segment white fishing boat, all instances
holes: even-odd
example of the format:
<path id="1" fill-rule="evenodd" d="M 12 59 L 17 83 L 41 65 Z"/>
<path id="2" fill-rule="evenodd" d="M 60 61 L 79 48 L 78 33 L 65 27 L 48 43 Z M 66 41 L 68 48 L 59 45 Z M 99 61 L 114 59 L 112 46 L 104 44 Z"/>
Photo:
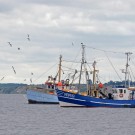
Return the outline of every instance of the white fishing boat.
<path id="1" fill-rule="evenodd" d="M 57 104 L 59 103 L 58 100 L 55 90 L 55 83 L 56 82 L 52 81 L 52 77 L 49 76 L 47 81 L 44 85 L 40 86 L 37 86 L 31 85 L 27 88 L 26 93 L 29 105 L 30 104 Z M 51 82 L 50 80 L 51 77 Z"/>
<path id="2" fill-rule="evenodd" d="M 29 105 L 30 104 L 56 104 L 60 103 L 58 101 L 57 95 L 55 89 L 58 82 L 57 79 L 57 77 L 59 81 L 61 78 L 61 73 L 60 75 L 58 70 L 58 72 L 57 75 L 55 77 L 49 76 L 48 77 L 47 82 L 46 80 L 45 84 L 39 86 L 35 85 L 32 85 L 28 86 L 28 87 L 26 91 L 26 93 Z M 60 69 L 61 71 L 61 67 L 62 57 L 60 54 L 59 67 L 59 71 Z"/>

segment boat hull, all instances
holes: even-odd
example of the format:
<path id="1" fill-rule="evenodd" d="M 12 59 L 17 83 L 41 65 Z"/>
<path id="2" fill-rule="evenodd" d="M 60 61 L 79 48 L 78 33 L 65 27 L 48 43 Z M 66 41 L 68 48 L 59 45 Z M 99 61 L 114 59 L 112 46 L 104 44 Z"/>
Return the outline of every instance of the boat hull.
<path id="1" fill-rule="evenodd" d="M 105 107 L 120 108 L 135 108 L 135 100 L 120 100 L 104 99 L 98 98 L 87 96 L 79 95 L 81 94 L 76 94 L 64 91 L 57 89 L 56 90 L 56 91 L 61 108 L 62 107 Z"/>
<path id="2" fill-rule="evenodd" d="M 59 104 L 59 102 L 57 96 L 57 95 L 45 93 L 37 91 L 31 90 L 28 89 L 26 92 L 27 97 L 29 105 L 30 104 Z"/>

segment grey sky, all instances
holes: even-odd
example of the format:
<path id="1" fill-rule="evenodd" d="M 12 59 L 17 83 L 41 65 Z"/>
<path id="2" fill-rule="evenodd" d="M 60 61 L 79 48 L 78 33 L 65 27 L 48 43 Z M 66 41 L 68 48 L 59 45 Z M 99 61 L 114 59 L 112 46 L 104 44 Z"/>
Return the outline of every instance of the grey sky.
<path id="1" fill-rule="evenodd" d="M 101 59 L 97 64 L 104 82 L 110 79 L 114 80 L 118 80 L 117 76 L 110 65 L 103 51 L 99 51 L 91 48 L 90 47 L 111 51 L 117 52 L 121 52 L 124 54 L 115 53 L 106 53 L 112 62 L 123 79 L 124 79 L 123 75 L 120 73 L 120 69 L 125 68 L 126 57 L 123 52 L 131 51 L 133 54 L 132 56 L 134 61 L 135 46 L 134 48 L 135 38 L 135 1 L 133 0 L 87 0 L 11 0 L 0 0 L 0 70 L 0 78 L 5 77 L 0 83 L 12 82 L 25 83 L 30 83 L 30 78 L 37 81 L 32 83 L 43 83 L 46 79 L 49 74 L 55 74 L 57 69 L 58 64 L 49 72 L 41 77 L 40 77 L 43 73 L 47 72 L 50 67 L 58 63 L 58 58 L 61 53 L 65 59 L 74 59 L 81 47 L 81 41 L 86 45 L 87 58 L 90 61 Z M 13 65 L 17 73 L 15 75 L 12 69 Z M 26 40 L 29 33 L 31 41 Z M 12 45 L 12 48 L 8 43 L 9 41 Z M 75 44 L 72 47 L 72 41 Z M 22 81 L 26 78 L 26 82 Z M 34 74 L 30 75 L 32 71 Z"/>

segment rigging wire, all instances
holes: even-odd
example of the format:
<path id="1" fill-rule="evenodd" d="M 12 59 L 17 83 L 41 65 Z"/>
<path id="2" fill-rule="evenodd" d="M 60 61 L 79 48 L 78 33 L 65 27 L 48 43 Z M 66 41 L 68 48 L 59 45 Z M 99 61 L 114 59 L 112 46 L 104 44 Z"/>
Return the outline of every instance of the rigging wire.
<path id="1" fill-rule="evenodd" d="M 88 63 L 86 63 L 90 70 L 91 72 L 92 70 Z"/>
<path id="2" fill-rule="evenodd" d="M 130 68 L 131 72 L 134 79 L 135 81 L 135 75 L 134 77 L 133 70 L 131 68 L 130 66 Z M 131 58 L 130 59 L 130 60 L 135 67 L 135 64 Z"/>
<path id="3" fill-rule="evenodd" d="M 100 49 L 90 46 L 86 46 L 87 48 L 91 48 L 92 49 L 104 52 L 107 58 L 114 70 L 121 81 L 122 81 L 121 77 L 120 77 L 112 63 L 109 58 L 107 54 L 107 52 L 115 53 L 126 54 L 123 52 L 119 52 L 106 50 Z"/>
<path id="4" fill-rule="evenodd" d="M 74 74 L 75 69 L 67 67 L 62 65 L 63 68 L 65 68 L 64 71 L 67 71 L 67 75 L 63 78 L 66 79 L 68 78 L 69 79 L 71 74 Z M 69 74 L 69 72 L 70 72 L 70 73 Z"/>
<path id="5" fill-rule="evenodd" d="M 129 74 L 131 80 L 132 82 L 132 77 L 130 71 Z"/>
<path id="6" fill-rule="evenodd" d="M 57 63 L 55 63 L 55 64 L 48 69 L 48 70 L 41 74 L 38 78 L 33 81 L 34 82 L 35 82 L 40 78 L 51 70 Z"/>
<path id="7" fill-rule="evenodd" d="M 76 60 L 79 54 L 80 54 L 81 48 L 80 48 L 78 52 L 75 57 L 75 58 L 72 63 L 70 67 L 72 68 L 73 66 L 73 62 L 74 64 Z M 69 73 L 70 72 L 66 73 L 69 74 Z"/>
<path id="8" fill-rule="evenodd" d="M 74 69 L 72 68 L 67 67 L 62 65 L 62 67 L 69 69 L 70 72 L 70 70 L 74 71 Z M 64 71 L 65 71 L 65 70 L 64 69 Z"/>
<path id="9" fill-rule="evenodd" d="M 129 67 L 131 72 L 134 79 L 135 81 L 135 77 L 131 68 L 132 67 Z M 130 72 L 129 71 L 129 73 L 130 73 Z M 130 76 L 131 76 L 131 75 L 130 74 Z"/>
<path id="10" fill-rule="evenodd" d="M 85 46 L 88 48 L 95 49 L 93 50 L 98 50 L 104 52 L 106 52 L 117 53 L 126 54 L 123 52 L 119 52 L 107 50 L 100 49 L 89 46 Z"/>
<path id="11" fill-rule="evenodd" d="M 99 80 L 103 80 L 105 83 L 106 81 L 107 80 L 102 77 L 98 75 L 98 78 L 101 78 Z M 103 81 L 99 81 L 101 82 Z"/>
<path id="12" fill-rule="evenodd" d="M 107 58 L 114 70 L 121 81 L 122 81 L 122 80 L 116 70 L 109 58 L 107 54 L 107 52 L 104 52 Z"/>
<path id="13" fill-rule="evenodd" d="M 135 67 L 135 64 L 132 60 L 131 58 L 130 60 L 133 64 Z"/>
<path id="14" fill-rule="evenodd" d="M 80 62 L 71 61 L 67 60 L 62 60 L 65 62 L 70 62 L 74 63 L 72 62 L 77 63 L 82 63 Z"/>

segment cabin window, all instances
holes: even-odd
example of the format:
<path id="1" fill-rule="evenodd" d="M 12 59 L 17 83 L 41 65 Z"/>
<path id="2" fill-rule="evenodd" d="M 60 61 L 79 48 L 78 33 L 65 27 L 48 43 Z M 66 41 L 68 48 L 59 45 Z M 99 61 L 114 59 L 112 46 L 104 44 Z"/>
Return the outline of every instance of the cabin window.
<path id="1" fill-rule="evenodd" d="M 123 93 L 123 89 L 119 89 L 119 93 Z"/>
<path id="2" fill-rule="evenodd" d="M 117 90 L 115 89 L 114 88 L 113 93 L 117 93 Z"/>
<path id="3" fill-rule="evenodd" d="M 126 90 L 124 90 L 124 93 L 126 93 Z"/>

